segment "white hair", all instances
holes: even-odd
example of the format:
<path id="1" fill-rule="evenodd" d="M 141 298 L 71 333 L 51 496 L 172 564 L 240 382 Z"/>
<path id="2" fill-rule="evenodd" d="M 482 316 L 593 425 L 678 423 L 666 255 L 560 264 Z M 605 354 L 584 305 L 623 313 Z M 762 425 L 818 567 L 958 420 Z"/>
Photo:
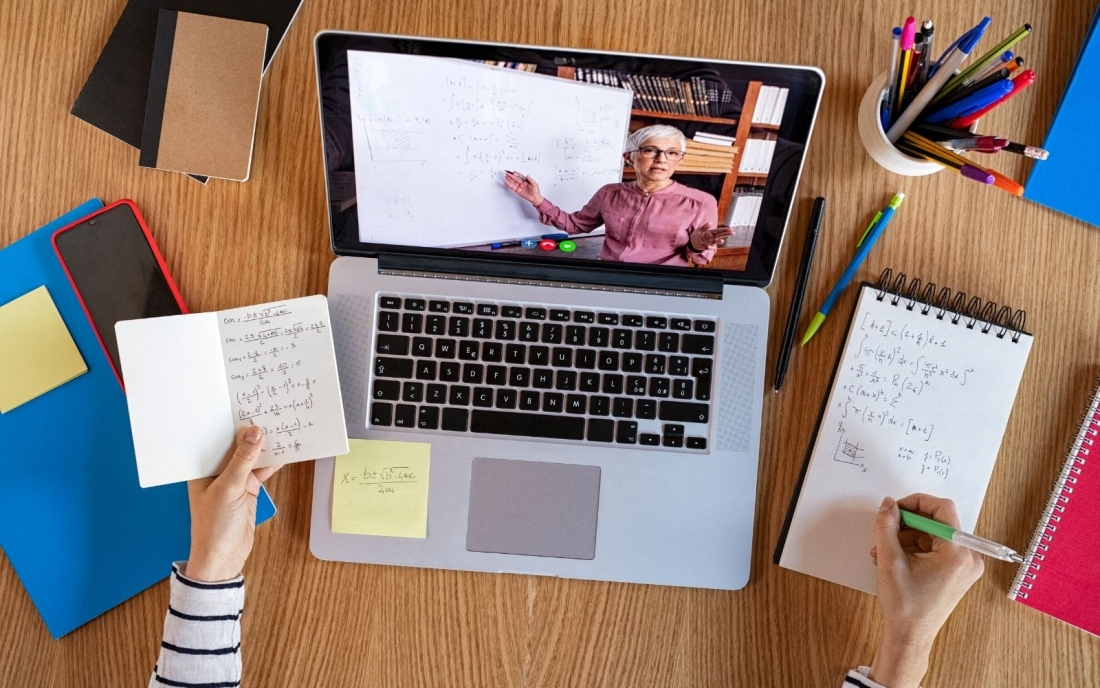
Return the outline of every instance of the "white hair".
<path id="1" fill-rule="evenodd" d="M 678 138 L 680 142 L 680 148 L 681 152 L 686 152 L 686 138 L 682 131 L 675 127 L 664 124 L 655 124 L 636 130 L 627 137 L 627 153 L 639 150 L 646 141 L 658 138 Z"/>

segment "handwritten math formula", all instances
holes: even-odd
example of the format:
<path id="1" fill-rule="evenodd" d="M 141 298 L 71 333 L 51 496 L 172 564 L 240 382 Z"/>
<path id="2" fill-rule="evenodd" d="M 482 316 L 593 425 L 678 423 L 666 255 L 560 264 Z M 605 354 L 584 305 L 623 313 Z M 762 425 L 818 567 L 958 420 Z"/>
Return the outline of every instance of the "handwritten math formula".
<path id="1" fill-rule="evenodd" d="M 376 469 L 365 469 L 356 473 L 344 472 L 339 480 L 340 484 L 362 486 L 379 495 L 396 495 L 400 489 L 399 485 L 419 483 L 420 478 L 417 471 L 408 466 L 389 466 Z"/>

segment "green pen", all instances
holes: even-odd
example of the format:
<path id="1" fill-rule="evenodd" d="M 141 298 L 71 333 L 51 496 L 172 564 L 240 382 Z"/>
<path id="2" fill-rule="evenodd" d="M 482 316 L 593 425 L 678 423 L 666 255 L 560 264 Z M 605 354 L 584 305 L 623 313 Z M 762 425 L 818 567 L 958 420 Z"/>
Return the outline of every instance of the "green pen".
<path id="1" fill-rule="evenodd" d="M 1008 547 L 952 527 L 912 512 L 899 508 L 901 521 L 905 526 L 960 545 L 985 555 L 1001 560 L 1022 563 L 1025 559 L 1014 550 Z"/>

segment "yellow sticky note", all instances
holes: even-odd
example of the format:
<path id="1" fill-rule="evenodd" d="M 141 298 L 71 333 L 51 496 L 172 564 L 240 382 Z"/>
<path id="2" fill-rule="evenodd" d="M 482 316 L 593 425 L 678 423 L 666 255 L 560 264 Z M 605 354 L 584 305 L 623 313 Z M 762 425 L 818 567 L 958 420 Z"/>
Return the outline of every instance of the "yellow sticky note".
<path id="1" fill-rule="evenodd" d="M 5 413 L 65 383 L 86 372 L 87 368 L 46 287 L 42 286 L 0 307 L 0 413 Z"/>
<path id="2" fill-rule="evenodd" d="M 332 531 L 338 533 L 414 538 L 426 538 L 427 523 L 428 485 L 430 462 L 430 444 L 419 443 L 350 439 L 348 454 L 336 457 L 333 494 Z"/>

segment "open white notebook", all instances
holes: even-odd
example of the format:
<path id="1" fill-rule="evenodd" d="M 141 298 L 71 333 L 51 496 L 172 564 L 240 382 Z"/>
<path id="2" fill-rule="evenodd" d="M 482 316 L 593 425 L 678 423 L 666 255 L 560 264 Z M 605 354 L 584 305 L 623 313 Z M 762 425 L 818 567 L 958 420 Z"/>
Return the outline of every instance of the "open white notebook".
<path id="1" fill-rule="evenodd" d="M 863 283 L 825 405 L 776 550 L 775 561 L 781 566 L 871 593 L 876 589 L 876 572 L 868 553 L 874 543 L 872 524 L 882 499 L 922 492 L 955 500 L 963 529 L 973 532 L 1033 340 L 1022 331 L 1024 314 L 914 281 L 906 285 L 904 274 L 890 286 L 887 272 L 878 286 Z"/>
<path id="2" fill-rule="evenodd" d="M 266 436 L 258 467 L 347 454 L 348 444 L 326 297 L 313 296 L 230 310 L 119 322 L 116 331 L 141 487 L 147 487 L 211 476 L 219 471 L 239 429 L 251 425 L 261 426 Z"/>

